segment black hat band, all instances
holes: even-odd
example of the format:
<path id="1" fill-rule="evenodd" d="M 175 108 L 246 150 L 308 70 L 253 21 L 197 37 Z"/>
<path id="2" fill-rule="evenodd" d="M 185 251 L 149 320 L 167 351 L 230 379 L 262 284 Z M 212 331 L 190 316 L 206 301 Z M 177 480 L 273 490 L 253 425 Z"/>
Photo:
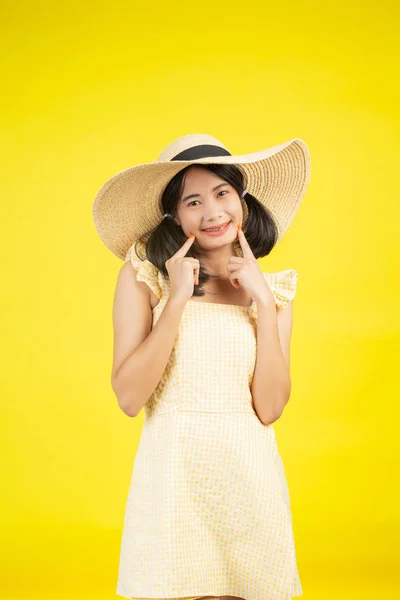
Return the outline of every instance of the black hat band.
<path id="1" fill-rule="evenodd" d="M 202 144 L 186 149 L 175 156 L 170 160 L 195 160 L 200 158 L 216 156 L 231 156 L 231 153 L 221 147 L 215 145 L 207 144 Z"/>

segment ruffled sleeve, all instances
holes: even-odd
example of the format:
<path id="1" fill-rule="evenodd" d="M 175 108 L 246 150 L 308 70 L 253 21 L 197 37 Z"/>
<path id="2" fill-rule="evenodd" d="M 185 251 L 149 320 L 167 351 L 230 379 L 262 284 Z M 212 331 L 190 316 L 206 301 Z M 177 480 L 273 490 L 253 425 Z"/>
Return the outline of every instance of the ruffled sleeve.
<path id="1" fill-rule="evenodd" d="M 298 273 L 295 269 L 287 269 L 282 271 L 269 273 L 264 272 L 264 276 L 275 298 L 276 305 L 280 308 L 285 308 L 294 297 L 296 293 Z"/>
<path id="2" fill-rule="evenodd" d="M 160 300 L 162 296 L 161 274 L 157 268 L 152 263 L 146 259 L 142 260 L 138 257 L 135 251 L 135 243 L 129 249 L 126 256 L 125 261 L 126 262 L 130 261 L 137 272 L 137 280 L 146 283 L 152 290 Z M 140 242 L 137 245 L 140 255 L 145 253 L 144 243 Z"/>

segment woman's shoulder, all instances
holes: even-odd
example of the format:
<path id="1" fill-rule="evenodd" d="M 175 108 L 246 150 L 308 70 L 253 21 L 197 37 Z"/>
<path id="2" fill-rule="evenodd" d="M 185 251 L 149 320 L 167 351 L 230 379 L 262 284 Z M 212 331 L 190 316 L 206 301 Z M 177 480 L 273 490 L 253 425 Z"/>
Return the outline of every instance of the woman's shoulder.
<path id="1" fill-rule="evenodd" d="M 138 241 L 131 246 L 128 251 L 125 258 L 125 263 L 130 262 L 136 271 L 137 273 L 137 280 L 145 283 L 152 291 L 158 299 L 161 299 L 163 291 L 164 281 L 161 272 L 146 257 L 144 242 Z"/>
<path id="2" fill-rule="evenodd" d="M 276 304 L 281 308 L 285 308 L 295 296 L 297 289 L 297 282 L 299 275 L 296 269 L 292 268 L 274 272 L 263 272 L 264 277 L 270 288 L 275 298 Z"/>

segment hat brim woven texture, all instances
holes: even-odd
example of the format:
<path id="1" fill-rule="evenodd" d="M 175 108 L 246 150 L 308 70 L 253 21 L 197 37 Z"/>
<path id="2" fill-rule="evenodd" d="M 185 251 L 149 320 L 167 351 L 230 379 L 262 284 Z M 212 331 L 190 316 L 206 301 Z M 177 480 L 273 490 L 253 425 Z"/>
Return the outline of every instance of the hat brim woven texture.
<path id="1" fill-rule="evenodd" d="M 244 173 L 244 185 L 248 192 L 258 199 L 274 216 L 278 229 L 279 241 L 286 232 L 298 209 L 309 182 L 311 165 L 309 150 L 304 141 L 297 137 L 281 144 L 259 151 L 248 154 L 216 156 L 207 156 L 193 160 L 159 160 L 127 168 L 108 179 L 97 194 L 93 206 L 93 219 L 97 230 L 105 246 L 123 261 L 131 245 L 152 230 L 162 219 L 163 213 L 160 201 L 164 190 L 170 180 L 180 171 L 190 164 L 234 164 Z M 207 141 L 217 139 L 207 135 Z M 224 146 L 217 140 L 220 147 Z"/>

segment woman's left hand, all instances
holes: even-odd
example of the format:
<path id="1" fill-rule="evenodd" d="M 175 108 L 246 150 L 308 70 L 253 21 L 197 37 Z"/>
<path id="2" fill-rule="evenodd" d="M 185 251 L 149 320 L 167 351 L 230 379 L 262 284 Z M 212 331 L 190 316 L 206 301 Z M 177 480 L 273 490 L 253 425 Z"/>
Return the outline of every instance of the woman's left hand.
<path id="1" fill-rule="evenodd" d="M 242 286 L 248 292 L 256 304 L 265 304 L 271 302 L 275 305 L 275 300 L 272 292 L 266 281 L 262 272 L 242 230 L 238 228 L 238 237 L 243 253 L 243 258 L 234 256 L 230 257 L 228 263 L 227 268 L 230 280 L 233 286 L 239 290 Z"/>

